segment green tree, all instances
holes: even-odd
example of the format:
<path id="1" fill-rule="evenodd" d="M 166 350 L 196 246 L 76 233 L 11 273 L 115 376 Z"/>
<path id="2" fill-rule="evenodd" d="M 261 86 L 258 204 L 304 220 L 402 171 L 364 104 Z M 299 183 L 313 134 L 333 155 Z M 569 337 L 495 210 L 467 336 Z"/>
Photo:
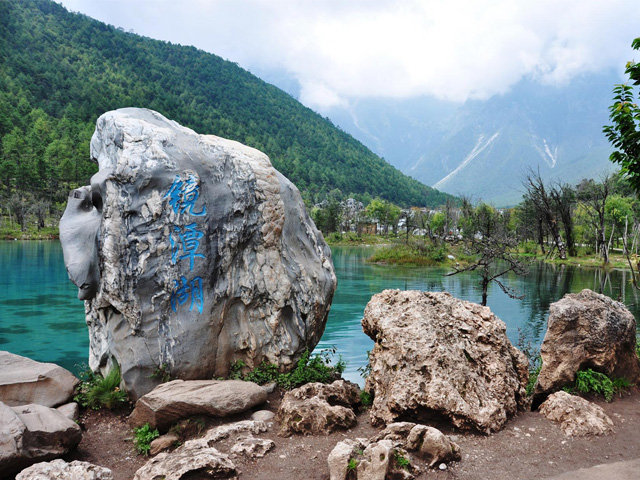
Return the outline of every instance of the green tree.
<path id="1" fill-rule="evenodd" d="M 616 85 L 613 90 L 614 96 L 614 103 L 609 108 L 612 125 L 605 126 L 603 130 L 607 138 L 616 149 L 610 156 L 611 161 L 620 165 L 622 173 L 626 176 L 636 192 L 640 192 L 640 109 L 634 99 L 636 94 L 634 86 L 640 85 L 640 63 L 629 61 L 626 66 L 626 73 L 633 85 L 623 84 Z M 632 48 L 640 51 L 640 38 L 635 38 L 632 43 Z"/>

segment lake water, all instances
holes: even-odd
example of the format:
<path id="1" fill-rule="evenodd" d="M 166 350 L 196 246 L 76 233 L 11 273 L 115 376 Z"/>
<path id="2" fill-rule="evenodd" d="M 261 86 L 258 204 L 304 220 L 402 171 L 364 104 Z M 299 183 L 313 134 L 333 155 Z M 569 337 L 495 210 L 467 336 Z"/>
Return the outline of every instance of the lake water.
<path id="1" fill-rule="evenodd" d="M 0 241 L 0 349 L 42 361 L 54 362 L 77 373 L 79 365 L 88 361 L 88 335 L 84 317 L 83 303 L 76 298 L 77 289 L 68 281 L 59 242 L 53 241 Z M 366 365 L 368 352 L 374 344 L 362 331 L 360 323 L 366 305 L 372 295 L 389 288 L 413 290 L 446 291 L 459 298 L 475 302 L 480 302 L 481 292 L 477 275 L 465 273 L 449 277 L 443 275 L 449 270 L 441 268 L 400 267 L 373 265 L 366 262 L 375 247 L 334 247 L 332 251 L 338 279 L 338 286 L 325 332 L 317 349 L 335 348 L 347 363 L 346 378 L 362 383 L 358 368 Z M 606 273 L 599 270 L 535 263 L 526 277 L 506 276 L 506 283 L 526 296 L 523 300 L 510 299 L 495 284 L 489 287 L 488 304 L 494 313 L 506 323 L 508 336 L 513 343 L 517 344 L 520 331 L 534 345 L 539 345 L 544 335 L 549 304 L 559 299 L 566 293 L 589 288 L 603 293 L 624 302 L 637 318 L 640 311 L 640 293 L 631 287 L 629 272 L 616 270 Z"/>

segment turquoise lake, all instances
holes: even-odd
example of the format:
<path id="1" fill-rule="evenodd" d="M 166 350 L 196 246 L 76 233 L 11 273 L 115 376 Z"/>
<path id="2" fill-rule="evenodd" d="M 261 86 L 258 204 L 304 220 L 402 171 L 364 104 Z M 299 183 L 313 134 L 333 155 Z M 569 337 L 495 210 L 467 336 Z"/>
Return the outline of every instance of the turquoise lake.
<path id="1" fill-rule="evenodd" d="M 57 363 L 75 372 L 88 360 L 88 334 L 84 319 L 84 304 L 76 298 L 77 289 L 68 281 L 59 241 L 2 241 L 0 245 L 0 349 L 42 361 Z M 376 247 L 334 247 L 332 251 L 338 279 L 338 284 L 325 332 L 317 349 L 335 348 L 347 363 L 346 379 L 362 383 L 358 368 L 366 365 L 368 352 L 374 344 L 362 331 L 360 323 L 365 307 L 372 295 L 388 288 L 415 290 L 446 291 L 459 298 L 475 302 L 480 302 L 481 294 L 477 276 L 470 274 L 444 276 L 448 269 L 382 266 L 369 264 L 365 261 Z M 508 276 L 505 283 L 526 295 L 523 300 L 510 299 L 495 285 L 490 285 L 488 303 L 494 313 L 506 323 L 508 336 L 513 343 L 517 344 L 520 331 L 534 345 L 539 345 L 544 335 L 549 304 L 559 299 L 566 293 L 589 288 L 624 302 L 637 318 L 640 311 L 640 293 L 631 287 L 629 272 L 618 270 L 605 273 L 600 270 L 536 263 L 530 267 L 530 273 L 526 277 Z"/>

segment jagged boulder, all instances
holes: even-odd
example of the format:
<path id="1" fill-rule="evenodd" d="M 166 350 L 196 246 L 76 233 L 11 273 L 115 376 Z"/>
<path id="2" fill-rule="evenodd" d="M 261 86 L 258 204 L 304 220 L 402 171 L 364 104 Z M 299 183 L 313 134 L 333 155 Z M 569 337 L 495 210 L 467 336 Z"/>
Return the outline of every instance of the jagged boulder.
<path id="1" fill-rule="evenodd" d="M 602 408 L 582 398 L 563 391 L 559 391 L 551 395 L 540 405 L 539 412 L 548 419 L 559 423 L 564 433 L 568 436 L 576 437 L 577 436 L 585 437 L 612 434 L 614 430 L 613 421 L 605 413 Z"/>
<path id="2" fill-rule="evenodd" d="M 289 436 L 295 433 L 302 434 L 315 434 L 326 435 L 337 430 L 350 428 L 356 425 L 357 421 L 354 410 L 361 402 L 359 394 L 360 390 L 356 384 L 343 380 L 338 380 L 330 384 L 310 383 L 287 392 L 283 398 L 275 419 L 281 424 L 280 436 Z"/>
<path id="3" fill-rule="evenodd" d="M 80 382 L 71 372 L 55 364 L 38 362 L 6 351 L 0 351 L 0 402 L 10 406 L 15 406 L 35 403 L 49 407 L 54 407 L 69 402 L 73 396 L 75 386 Z"/>
<path id="4" fill-rule="evenodd" d="M 42 462 L 31 466 L 21 472 L 16 476 L 16 480 L 113 480 L 113 474 L 109 469 L 86 462 L 74 461 L 68 463 L 61 459 L 57 459 L 50 462 Z"/>
<path id="5" fill-rule="evenodd" d="M 200 135 L 150 110 L 127 108 L 105 113 L 98 120 L 91 144 L 91 157 L 100 167 L 89 186 L 72 191 L 59 230 L 69 277 L 79 288 L 79 297 L 87 302 L 86 315 L 90 336 L 90 368 L 107 372 L 114 359 L 120 366 L 124 387 L 134 401 L 159 383 L 157 372 L 186 380 L 225 377 L 232 363 L 241 359 L 249 368 L 266 361 L 279 365 L 283 371 L 293 366 L 306 349 L 313 350 L 323 332 L 336 284 L 330 250 L 308 216 L 297 188 L 272 167 L 267 155 L 244 145 L 210 135 Z"/>
<path id="6" fill-rule="evenodd" d="M 10 407 L 0 401 L 0 479 L 19 471 L 37 462 L 49 460 L 62 456 L 78 445 L 82 438 L 81 428 L 74 422 L 55 409 L 34 404 Z"/>
<path id="7" fill-rule="evenodd" d="M 623 377 L 635 384 L 640 378 L 640 365 L 635 351 L 637 330 L 635 318 L 623 304 L 601 294 L 586 289 L 577 294 L 567 294 L 559 301 L 551 304 L 545 337 L 541 346 L 542 368 L 538 376 L 533 395 L 534 406 L 538 405 L 550 394 L 575 381 L 576 375 L 579 370 L 590 368 L 613 377 Z"/>
<path id="8" fill-rule="evenodd" d="M 130 417 L 130 423 L 134 426 L 141 426 L 149 422 L 151 427 L 166 430 L 173 424 L 183 419 L 198 415 L 206 415 L 220 417 L 224 417 L 243 412 L 266 401 L 267 397 L 266 391 L 255 383 L 236 380 L 219 381 L 215 380 L 196 380 L 188 381 L 176 380 L 160 385 L 139 399 Z"/>
<path id="9" fill-rule="evenodd" d="M 432 420 L 445 420 L 460 428 L 488 433 L 501 430 L 508 418 L 527 405 L 525 389 L 528 377 L 528 363 L 526 357 L 511 344 L 507 338 L 505 324 L 486 307 L 456 299 L 447 293 L 387 290 L 373 296 L 366 308 L 362 324 L 364 330 L 376 343 L 369 357 L 371 372 L 367 379 L 365 389 L 375 396 L 371 410 L 371 420 L 375 425 L 392 423 L 399 418 L 409 418 L 428 423 Z"/>

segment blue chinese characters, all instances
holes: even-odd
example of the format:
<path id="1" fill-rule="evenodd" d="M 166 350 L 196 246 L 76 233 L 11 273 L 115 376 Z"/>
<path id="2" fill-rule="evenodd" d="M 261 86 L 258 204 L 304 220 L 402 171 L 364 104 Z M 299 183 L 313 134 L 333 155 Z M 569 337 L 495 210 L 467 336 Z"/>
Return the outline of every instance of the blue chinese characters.
<path id="1" fill-rule="evenodd" d="M 182 260 L 189 259 L 190 272 L 193 270 L 196 258 L 206 259 L 204 254 L 198 252 L 200 245 L 200 239 L 204 236 L 203 232 L 197 229 L 198 224 L 194 222 L 184 226 L 174 225 L 169 239 L 171 248 L 171 263 L 175 264 Z M 198 180 L 193 174 L 188 173 L 185 180 L 178 174 L 164 197 L 169 199 L 169 204 L 175 213 L 197 216 L 203 216 L 207 213 L 205 205 L 199 213 L 194 212 L 195 204 L 200 194 Z M 176 312 L 181 305 L 188 303 L 190 312 L 196 308 L 201 315 L 203 309 L 203 280 L 198 275 L 190 280 L 181 275 L 180 281 L 174 279 L 174 288 L 171 294 L 171 308 Z"/>

